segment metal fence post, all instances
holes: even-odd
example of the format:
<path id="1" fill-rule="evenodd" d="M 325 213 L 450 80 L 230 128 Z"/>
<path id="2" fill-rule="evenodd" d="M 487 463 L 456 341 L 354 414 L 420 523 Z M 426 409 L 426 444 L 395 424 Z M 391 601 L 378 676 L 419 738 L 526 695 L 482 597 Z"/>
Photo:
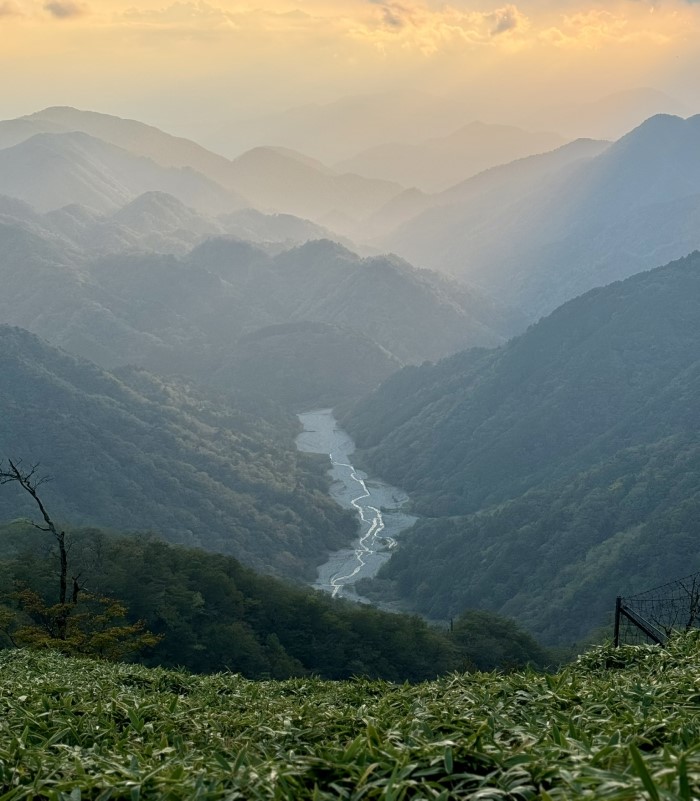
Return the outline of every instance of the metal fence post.
<path id="1" fill-rule="evenodd" d="M 614 628 L 614 646 L 615 648 L 619 647 L 620 643 L 620 622 L 622 602 L 622 597 L 618 596 L 616 599 L 615 617 Z"/>

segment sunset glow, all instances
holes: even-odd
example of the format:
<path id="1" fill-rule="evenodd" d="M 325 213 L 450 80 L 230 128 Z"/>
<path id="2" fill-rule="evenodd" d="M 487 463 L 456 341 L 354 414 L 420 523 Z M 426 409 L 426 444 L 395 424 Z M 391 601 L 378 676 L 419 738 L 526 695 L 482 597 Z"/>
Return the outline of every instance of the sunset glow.
<path id="1" fill-rule="evenodd" d="M 683 1 L 593 4 L 571 0 L 511 3 L 467 2 L 438 3 L 415 0 L 347 0 L 253 4 L 192 2 L 160 3 L 84 2 L 65 0 L 41 3 L 4 0 L 0 5 L 3 48 L 0 61 L 4 74 L 13 77 L 4 87 L 4 117 L 30 112 L 43 106 L 61 104 L 103 109 L 187 130 L 193 110 L 202 124 L 215 124 L 310 102 L 330 102 L 344 95 L 409 89 L 479 100 L 494 117 L 494 94 L 503 119 L 506 107 L 557 102 L 576 96 L 590 101 L 612 92 L 645 85 L 664 91 L 691 105 L 695 102 L 692 76 L 700 65 L 696 44 L 700 26 L 700 6 Z"/>

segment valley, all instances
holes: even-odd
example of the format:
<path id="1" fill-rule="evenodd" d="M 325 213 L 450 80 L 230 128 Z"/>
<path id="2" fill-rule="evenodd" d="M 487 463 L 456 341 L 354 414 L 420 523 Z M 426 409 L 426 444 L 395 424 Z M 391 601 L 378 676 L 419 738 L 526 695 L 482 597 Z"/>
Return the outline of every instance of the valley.
<path id="1" fill-rule="evenodd" d="M 697 801 L 700 797 L 700 85 L 700 2 L 676 0 L 603 3 L 590 0 L 330 0 L 247 2 L 0 1 L 0 451 L 0 801 Z"/>
<path id="2" fill-rule="evenodd" d="M 692 548 L 698 492 L 695 386 L 700 362 L 696 206 L 700 191 L 697 116 L 651 115 L 612 141 L 472 120 L 404 142 L 371 143 L 322 160 L 285 144 L 258 144 L 230 158 L 136 120 L 66 107 L 54 107 L 0 123 L 0 357 L 0 454 L 39 464 L 55 479 L 45 489 L 47 504 L 65 525 L 114 532 L 147 532 L 177 547 L 198 548 L 336 599 L 418 614 L 432 621 L 460 621 L 476 642 L 488 627 L 499 633 L 481 648 L 486 655 L 505 649 L 510 624 L 559 649 L 598 638 L 609 622 L 611 598 L 700 565 Z M 274 663 L 272 647 L 246 617 L 255 676 Z M 3 491 L 0 510 L 6 522 L 32 514 L 31 503 Z M 315 667 L 283 638 L 285 675 Z M 442 665 L 457 664 L 462 647 L 437 633 Z M 404 665 L 376 675 L 426 675 Z M 159 628 L 136 595 L 110 579 Z"/>
<path id="3" fill-rule="evenodd" d="M 348 434 L 337 427 L 337 422 L 330 408 L 299 414 L 304 431 L 296 439 L 297 448 L 302 452 L 328 454 L 332 483 L 328 493 L 344 508 L 354 510 L 359 518 L 360 538 L 349 548 L 342 549 L 331 555 L 328 561 L 320 565 L 314 586 L 331 593 L 333 597 L 358 598 L 354 586 L 360 580 L 374 577 L 381 566 L 389 559 L 391 552 L 397 545 L 397 537 L 417 520 L 402 509 L 410 500 L 402 490 L 368 477 L 350 463 L 355 446 Z"/>

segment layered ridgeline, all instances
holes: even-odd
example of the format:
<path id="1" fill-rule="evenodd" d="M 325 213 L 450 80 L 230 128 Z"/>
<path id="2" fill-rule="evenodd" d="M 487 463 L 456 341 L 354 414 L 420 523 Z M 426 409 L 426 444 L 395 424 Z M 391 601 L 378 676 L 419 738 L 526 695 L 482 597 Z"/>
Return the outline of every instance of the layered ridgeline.
<path id="1" fill-rule="evenodd" d="M 478 606 L 511 615 L 549 642 L 577 639 L 604 621 L 617 593 L 641 590 L 700 568 L 696 544 L 700 506 L 700 437 L 697 426 L 700 383 L 700 255 L 696 255 L 589 293 L 566 304 L 506 346 L 494 351 L 469 351 L 433 365 L 405 369 L 388 380 L 344 421 L 362 450 L 362 459 L 377 473 L 409 492 L 419 513 L 427 517 L 408 534 L 382 573 L 382 591 L 400 597 L 422 613 L 444 619 L 464 608 Z"/>
<path id="2" fill-rule="evenodd" d="M 564 144 L 564 138 L 555 133 L 526 131 L 513 126 L 471 122 L 458 128 L 446 136 L 436 137 L 417 143 L 389 142 L 369 148 L 338 164 L 337 168 L 367 176 L 384 178 L 409 187 L 417 187 L 425 191 L 440 191 L 489 168 L 531 155 L 552 150 Z"/>
<path id="3" fill-rule="evenodd" d="M 531 171 L 533 180 L 523 182 L 520 162 L 478 176 L 434 199 L 437 207 L 423 212 L 393 232 L 382 244 L 420 266 L 444 270 L 537 317 L 582 292 L 682 256 L 700 246 L 697 222 L 700 208 L 700 116 L 684 119 L 662 114 L 648 120 L 603 151 L 583 153 L 580 161 L 555 166 L 550 154 L 525 161 L 543 168 Z M 564 152 L 580 151 L 580 142 L 562 148 Z"/>
<path id="4" fill-rule="evenodd" d="M 106 373 L 90 363 L 57 350 L 22 329 L 0 326 L 0 454 L 28 464 L 41 463 L 41 470 L 55 479 L 45 486 L 45 501 L 56 519 L 71 524 L 95 524 L 127 530 L 153 530 L 170 541 L 228 553 L 257 568 L 310 579 L 323 554 L 352 540 L 356 521 L 326 496 L 325 464 L 295 451 L 296 419 L 282 415 L 262 399 L 246 405 L 240 400 L 209 397 L 183 382 L 171 383 L 138 369 L 126 368 L 115 374 Z M 36 513 L 28 499 L 8 486 L 0 494 L 0 519 L 6 520 Z"/>
<path id="5" fill-rule="evenodd" d="M 199 672 L 231 671 L 252 678 L 281 678 L 313 674 L 335 679 L 363 675 L 397 681 L 421 681 L 456 669 L 486 669 L 547 664 L 550 658 L 534 641 L 511 622 L 472 612 L 456 621 L 452 631 L 431 628 L 420 618 L 383 612 L 368 606 L 341 601 L 312 589 L 254 573 L 232 557 L 170 545 L 152 536 L 116 536 L 94 529 L 68 530 L 71 574 L 79 574 L 85 592 L 117 598 L 127 607 L 128 622 L 144 621 L 149 631 L 162 639 L 150 649 L 130 656 L 147 664 L 186 668 Z M 56 554 L 51 552 L 47 535 L 22 522 L 0 526 L 3 549 L 0 564 L 0 648 L 10 644 L 6 634 L 28 622 L 21 611 L 12 624 L 6 615 L 15 605 L 11 591 L 17 586 L 34 591 L 50 601 L 56 593 Z"/>
<path id="6" fill-rule="evenodd" d="M 238 240 L 215 238 L 202 243 L 184 256 L 127 251 L 99 255 L 46 228 L 20 204 L 6 200 L 7 221 L 0 221 L 0 274 L 3 282 L 0 321 L 30 329 L 48 340 L 108 368 L 127 363 L 138 364 L 160 372 L 181 372 L 224 388 L 262 392 L 294 405 L 332 403 L 367 392 L 402 364 L 438 358 L 468 346 L 499 344 L 523 324 L 519 315 L 486 300 L 463 285 L 388 257 L 363 258 L 325 239 L 274 254 Z M 283 339 L 277 326 L 293 324 Z"/>
<path id="7" fill-rule="evenodd" d="M 0 121 L 0 193 L 20 198 L 45 211 L 76 202 L 102 212 L 113 210 L 145 191 L 165 191 L 199 210 L 218 215 L 244 208 L 292 214 L 330 226 L 342 234 L 362 233 L 362 221 L 405 189 L 394 182 L 334 170 L 296 151 L 277 147 L 256 147 L 232 160 L 207 150 L 189 140 L 173 136 L 137 121 L 65 107 L 53 107 L 19 119 Z"/>

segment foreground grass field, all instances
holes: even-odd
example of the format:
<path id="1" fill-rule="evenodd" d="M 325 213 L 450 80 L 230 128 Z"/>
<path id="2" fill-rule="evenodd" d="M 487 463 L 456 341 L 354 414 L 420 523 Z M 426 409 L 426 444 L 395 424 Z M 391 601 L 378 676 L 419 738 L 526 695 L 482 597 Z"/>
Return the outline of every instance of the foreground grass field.
<path id="1" fill-rule="evenodd" d="M 54 653 L 0 651 L 0 801 L 19 799 L 101 799 L 291 799 L 489 799 L 692 799 L 700 796 L 700 639 L 689 634 L 672 642 L 669 648 L 596 649 L 556 674 L 466 674 L 414 686 L 360 680 L 337 683 L 313 680 L 251 682 L 233 675 L 195 676 L 184 673 L 63 657 Z"/>

